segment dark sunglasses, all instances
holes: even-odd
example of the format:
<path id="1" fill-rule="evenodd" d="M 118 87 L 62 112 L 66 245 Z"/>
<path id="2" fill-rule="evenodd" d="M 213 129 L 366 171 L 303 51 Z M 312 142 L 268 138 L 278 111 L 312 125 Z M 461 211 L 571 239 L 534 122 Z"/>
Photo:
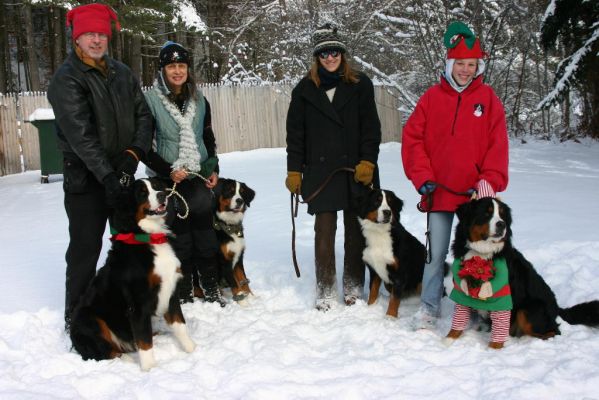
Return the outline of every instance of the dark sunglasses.
<path id="1" fill-rule="evenodd" d="M 333 58 L 337 58 L 341 53 L 339 50 L 325 50 L 318 53 L 319 58 L 324 60 L 328 58 L 330 54 Z"/>

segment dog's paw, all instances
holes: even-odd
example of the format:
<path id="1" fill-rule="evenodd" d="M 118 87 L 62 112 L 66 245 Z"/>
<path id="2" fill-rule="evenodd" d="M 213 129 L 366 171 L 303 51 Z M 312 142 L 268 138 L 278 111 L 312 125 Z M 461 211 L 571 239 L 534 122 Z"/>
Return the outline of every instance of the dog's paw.
<path id="1" fill-rule="evenodd" d="M 148 350 L 140 350 L 138 351 L 140 360 L 140 365 L 142 370 L 144 371 L 148 371 L 152 368 L 156 366 L 156 363 L 153 352 L 153 348 Z"/>
<path id="2" fill-rule="evenodd" d="M 454 338 L 446 337 L 441 340 L 443 341 L 441 341 L 444 346 L 449 347 L 454 344 L 453 343 L 457 340 Z"/>
<path id="3" fill-rule="evenodd" d="M 250 304 L 249 300 L 247 297 L 236 301 L 239 306 L 244 307 L 248 307 Z"/>
<path id="4" fill-rule="evenodd" d="M 196 348 L 197 346 L 194 341 L 190 339 L 181 343 L 183 350 L 188 353 L 192 353 Z"/>

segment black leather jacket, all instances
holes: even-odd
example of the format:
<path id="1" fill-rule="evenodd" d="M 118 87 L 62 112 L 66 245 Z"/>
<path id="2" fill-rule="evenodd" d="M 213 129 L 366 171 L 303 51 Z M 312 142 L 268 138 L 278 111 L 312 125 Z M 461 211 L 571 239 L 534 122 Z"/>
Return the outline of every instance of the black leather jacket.
<path id="1" fill-rule="evenodd" d="M 64 153 L 66 159 L 76 157 L 82 161 L 100 183 L 105 176 L 114 171 L 115 161 L 127 147 L 135 146 L 147 154 L 151 145 L 153 125 L 152 115 L 146 103 L 138 81 L 127 66 L 106 56 L 108 71 L 107 78 L 98 70 L 82 62 L 73 50 L 51 79 L 48 91 L 48 98 L 54 112 L 60 148 Z"/>

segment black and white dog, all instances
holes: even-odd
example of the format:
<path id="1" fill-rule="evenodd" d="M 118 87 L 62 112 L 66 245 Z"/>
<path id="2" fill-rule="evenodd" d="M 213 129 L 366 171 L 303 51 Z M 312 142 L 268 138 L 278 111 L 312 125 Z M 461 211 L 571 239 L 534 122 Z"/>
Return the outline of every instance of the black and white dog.
<path id="1" fill-rule="evenodd" d="M 368 266 L 370 273 L 370 291 L 368 301 L 369 305 L 375 303 L 378 297 L 381 280 L 391 294 L 386 315 L 397 317 L 401 297 L 420 290 L 426 258 L 426 250 L 424 245 L 410 233 L 404 227 L 400 222 L 400 212 L 403 206 L 403 202 L 392 191 L 375 189 L 358 199 L 357 210 L 359 220 L 365 240 L 365 248 L 363 252 L 363 260 Z"/>
<path id="2" fill-rule="evenodd" d="M 162 315 L 185 351 L 192 352 L 196 346 L 188 333 L 175 288 L 181 276 L 180 264 L 168 240 L 169 230 L 164 226 L 167 200 L 164 185 L 159 179 L 139 179 L 133 183 L 132 188 L 121 200 L 115 211 L 111 224 L 116 233 L 112 237 L 112 245 L 105 264 L 97 273 L 73 314 L 70 335 L 73 346 L 85 360 L 90 359 L 98 360 L 114 358 L 124 353 L 137 350 L 142 370 L 148 370 L 156 365 L 153 350 L 153 335 L 151 317 Z"/>
<path id="3" fill-rule="evenodd" d="M 482 198 L 461 205 L 456 211 L 459 221 L 455 231 L 455 239 L 452 245 L 454 258 L 468 258 L 475 255 L 488 260 L 504 256 L 509 272 L 509 282 L 513 306 L 511 315 L 510 332 L 512 336 L 528 335 L 544 339 L 560 334 L 556 318 L 559 316 L 570 324 L 581 324 L 599 327 L 599 301 L 592 301 L 561 309 L 552 290 L 531 264 L 512 244 L 512 217 L 510 207 L 498 199 Z"/>
<path id="4" fill-rule="evenodd" d="M 240 302 L 247 298 L 252 292 L 249 286 L 249 281 L 244 268 L 243 259 L 246 245 L 244 236 L 243 221 L 246 211 L 255 196 L 255 191 L 244 183 L 231 179 L 220 178 L 215 190 L 216 200 L 216 208 L 214 214 L 214 227 L 219 245 L 219 281 L 224 281 L 231 289 L 234 301 Z"/>

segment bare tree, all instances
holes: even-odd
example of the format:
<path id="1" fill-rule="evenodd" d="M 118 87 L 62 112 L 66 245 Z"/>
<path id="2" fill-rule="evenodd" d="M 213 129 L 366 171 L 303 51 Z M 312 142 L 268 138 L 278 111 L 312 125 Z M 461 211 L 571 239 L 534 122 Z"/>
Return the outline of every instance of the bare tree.
<path id="1" fill-rule="evenodd" d="M 25 68 L 27 72 L 28 89 L 32 91 L 40 91 L 40 83 L 39 66 L 35 43 L 31 9 L 31 5 L 28 3 L 23 3 L 21 11 L 23 23 L 25 30 L 24 34 L 25 38 L 24 52 L 25 56 Z"/>
<path id="2" fill-rule="evenodd" d="M 5 19 L 5 8 L 3 3 L 0 6 L 0 93 L 7 93 L 8 83 L 7 85 L 9 75 L 7 65 L 7 47 L 8 43 L 6 30 Z"/>

